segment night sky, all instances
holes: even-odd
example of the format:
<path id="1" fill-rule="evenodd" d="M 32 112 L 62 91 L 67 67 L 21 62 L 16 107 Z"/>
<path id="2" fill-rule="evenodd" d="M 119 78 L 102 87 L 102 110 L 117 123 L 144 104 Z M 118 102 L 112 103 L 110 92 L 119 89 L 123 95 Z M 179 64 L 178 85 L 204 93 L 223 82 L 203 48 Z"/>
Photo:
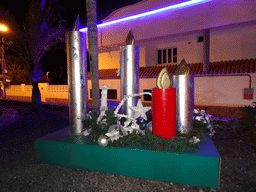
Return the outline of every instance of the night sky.
<path id="1" fill-rule="evenodd" d="M 73 24 L 74 20 L 76 19 L 77 15 L 80 15 L 81 24 L 82 26 L 86 26 L 86 0 L 75 0 L 67 1 L 59 0 L 60 4 L 64 7 L 65 11 L 64 14 L 64 18 L 69 24 Z M 131 5 L 141 1 L 143 0 L 97 0 L 97 11 L 98 23 L 101 23 L 101 20 L 105 18 L 111 13 L 117 9 L 127 5 Z M 23 0 L 19 1 L 15 0 L 2 0 L 0 4 L 0 8 L 4 8 L 8 10 L 15 16 L 17 20 L 22 20 L 22 19 L 27 11 L 28 5 L 29 0 Z"/>
<path id="2" fill-rule="evenodd" d="M 46 53 L 41 60 L 43 67 L 44 72 L 50 72 L 49 76 L 52 80 L 51 84 L 67 84 L 67 70 L 66 53 L 64 49 L 55 48 L 50 51 L 46 52 Z M 59 0 L 60 4 L 63 6 L 64 10 L 63 18 L 66 22 L 68 27 L 72 27 L 77 15 L 80 15 L 81 28 L 86 26 L 87 21 L 86 14 L 86 0 L 81 0 L 63 1 Z M 116 10 L 127 5 L 131 5 L 141 1 L 142 0 L 101 0 L 97 0 L 97 14 L 98 24 L 111 13 Z M 10 12 L 15 17 L 18 22 L 22 22 L 22 18 L 24 18 L 28 8 L 29 0 L 24 0 L 20 1 L 14 0 L 4 0 L 6 1 L 1 1 L 0 5 L 0 9 L 4 8 Z M 60 47 L 64 47 L 65 49 L 65 44 L 57 46 Z"/>

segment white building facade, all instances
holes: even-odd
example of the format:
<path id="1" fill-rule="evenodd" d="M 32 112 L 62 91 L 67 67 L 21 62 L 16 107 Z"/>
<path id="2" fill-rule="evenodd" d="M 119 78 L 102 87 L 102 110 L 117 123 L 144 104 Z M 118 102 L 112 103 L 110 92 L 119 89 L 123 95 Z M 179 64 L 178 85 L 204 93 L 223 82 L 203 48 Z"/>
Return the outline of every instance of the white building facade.
<path id="1" fill-rule="evenodd" d="M 99 65 L 99 69 L 112 69 L 120 67 L 119 63 L 121 46 L 123 45 L 129 30 L 132 30 L 135 38 L 135 42 L 140 48 L 140 67 L 144 67 L 153 66 L 161 64 L 178 64 L 184 57 L 188 63 L 195 63 L 204 62 L 208 48 L 208 56 L 209 62 L 231 60 L 256 58 L 256 0 L 200 0 L 185 1 L 179 0 L 144 0 L 138 3 L 118 9 L 107 17 L 102 24 L 98 25 Z M 126 20 L 113 23 L 121 19 Z M 159 11 L 157 14 L 151 11 Z"/>
<path id="2" fill-rule="evenodd" d="M 139 45 L 140 53 L 140 81 L 139 92 L 150 91 L 156 86 L 156 82 L 157 74 L 163 66 L 167 66 L 171 76 L 175 73 L 174 67 L 184 58 L 190 66 L 198 66 L 192 70 L 195 76 L 194 93 L 195 98 L 194 103 L 197 106 L 207 106 L 224 107 L 233 107 L 249 105 L 256 101 L 255 93 L 256 83 L 256 0 L 144 0 L 139 3 L 121 8 L 115 11 L 106 18 L 98 27 L 99 63 L 100 77 L 99 84 L 101 89 L 103 84 L 108 85 L 109 92 L 108 95 L 110 100 L 114 100 L 118 102 L 122 99 L 120 91 L 120 77 L 117 77 L 115 71 L 120 68 L 121 47 L 125 42 L 128 33 L 131 29 L 135 38 L 135 44 Z M 41 85 L 40 89 L 42 93 L 42 100 L 46 102 L 68 102 L 68 91 L 67 86 L 55 87 Z M 29 99 L 30 94 L 23 86 L 13 87 L 7 90 L 7 98 Z M 244 88 L 252 88 L 254 91 L 253 99 L 245 99 L 244 92 Z M 151 98 L 142 97 L 143 105 L 151 105 Z M 202 69 L 205 70 L 210 62 L 210 74 L 202 74 Z M 90 77 L 88 83 L 88 87 L 89 99 L 92 87 Z M 220 109 L 216 107 L 217 111 L 215 115 L 219 115 Z M 86 31 L 86 29 L 82 29 L 79 31 Z"/>

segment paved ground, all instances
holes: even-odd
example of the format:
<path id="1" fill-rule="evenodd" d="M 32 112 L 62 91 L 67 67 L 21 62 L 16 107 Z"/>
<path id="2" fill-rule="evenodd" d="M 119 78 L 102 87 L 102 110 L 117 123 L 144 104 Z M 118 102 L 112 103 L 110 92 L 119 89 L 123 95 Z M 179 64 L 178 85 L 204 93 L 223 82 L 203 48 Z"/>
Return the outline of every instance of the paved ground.
<path id="1" fill-rule="evenodd" d="M 17 102 L 5 102 L 1 101 L 0 106 L 7 114 L 4 114 L 0 119 L 0 146 L 9 146 L 17 144 L 36 140 L 38 138 L 42 137 L 42 136 L 55 131 L 64 127 L 68 126 L 69 122 L 68 112 L 68 108 L 61 108 L 58 110 L 56 106 L 55 109 L 56 110 L 44 108 L 40 113 L 31 112 L 31 108 L 29 104 L 24 104 Z"/>

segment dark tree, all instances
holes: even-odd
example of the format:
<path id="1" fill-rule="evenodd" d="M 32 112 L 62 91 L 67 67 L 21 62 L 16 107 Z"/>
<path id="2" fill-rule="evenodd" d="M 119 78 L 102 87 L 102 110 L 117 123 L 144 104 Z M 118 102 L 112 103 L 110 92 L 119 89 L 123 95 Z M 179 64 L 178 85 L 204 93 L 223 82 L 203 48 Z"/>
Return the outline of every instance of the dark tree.
<path id="1" fill-rule="evenodd" d="M 36 1 L 38 0 L 32 0 L 30 3 L 29 8 L 21 28 L 15 28 L 15 40 L 13 40 L 15 43 L 15 49 L 25 61 L 26 63 L 28 73 L 33 85 L 32 97 L 32 101 L 31 106 L 33 111 L 40 111 L 42 105 L 41 98 L 41 94 L 39 89 L 38 84 L 40 80 L 44 75 L 40 61 L 40 60 L 46 51 L 56 44 L 56 38 L 66 33 L 66 29 L 60 26 L 54 27 L 54 23 L 55 23 L 61 19 L 59 13 L 63 10 L 59 5 L 57 0 L 45 1 L 47 0 Z"/>

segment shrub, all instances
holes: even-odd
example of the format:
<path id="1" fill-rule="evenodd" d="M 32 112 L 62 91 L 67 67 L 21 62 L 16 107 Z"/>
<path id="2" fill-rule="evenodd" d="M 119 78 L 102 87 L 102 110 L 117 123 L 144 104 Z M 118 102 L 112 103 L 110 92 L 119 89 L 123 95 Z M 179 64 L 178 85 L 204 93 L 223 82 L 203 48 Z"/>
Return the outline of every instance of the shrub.
<path id="1" fill-rule="evenodd" d="M 255 107 L 247 106 L 248 107 L 243 107 L 239 108 L 244 114 L 239 120 L 243 129 L 243 131 L 247 136 L 250 142 L 254 144 L 256 144 L 256 109 Z"/>

